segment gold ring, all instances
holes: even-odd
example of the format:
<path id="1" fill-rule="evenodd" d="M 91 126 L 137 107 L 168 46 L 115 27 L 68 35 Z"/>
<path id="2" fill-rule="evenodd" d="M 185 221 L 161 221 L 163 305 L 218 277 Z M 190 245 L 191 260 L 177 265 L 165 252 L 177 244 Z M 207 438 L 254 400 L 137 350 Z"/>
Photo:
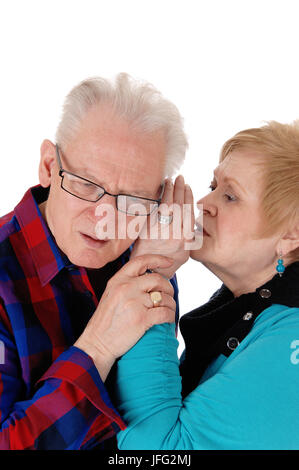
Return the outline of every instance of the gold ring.
<path id="1" fill-rule="evenodd" d="M 162 300 L 162 296 L 160 292 L 158 291 L 153 291 L 155 292 L 150 292 L 150 296 L 153 303 L 153 307 L 155 307 L 159 305 L 160 304 Z"/>

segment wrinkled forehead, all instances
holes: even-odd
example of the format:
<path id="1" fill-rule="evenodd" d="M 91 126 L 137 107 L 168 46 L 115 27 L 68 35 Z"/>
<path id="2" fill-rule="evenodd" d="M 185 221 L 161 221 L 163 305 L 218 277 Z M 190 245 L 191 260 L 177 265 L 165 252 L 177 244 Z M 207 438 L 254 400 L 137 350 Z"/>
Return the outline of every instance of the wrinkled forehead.
<path id="1" fill-rule="evenodd" d="M 224 179 L 232 178 L 238 182 L 239 184 L 250 192 L 254 192 L 258 195 L 261 195 L 264 186 L 265 176 L 265 167 L 266 160 L 263 155 L 253 151 L 244 149 L 240 150 L 237 149 L 230 152 L 219 164 L 215 169 L 214 173 L 217 178 L 226 178 Z"/>
<path id="2" fill-rule="evenodd" d="M 101 117 L 89 116 L 82 124 L 76 135 L 67 145 L 64 152 L 65 160 L 68 170 L 99 184 L 114 182 L 122 185 L 118 189 L 127 191 L 131 189 L 149 189 L 162 183 L 165 163 L 166 145 L 166 140 L 163 132 L 148 133 L 132 130 L 129 124 L 122 120 L 105 119 Z"/>

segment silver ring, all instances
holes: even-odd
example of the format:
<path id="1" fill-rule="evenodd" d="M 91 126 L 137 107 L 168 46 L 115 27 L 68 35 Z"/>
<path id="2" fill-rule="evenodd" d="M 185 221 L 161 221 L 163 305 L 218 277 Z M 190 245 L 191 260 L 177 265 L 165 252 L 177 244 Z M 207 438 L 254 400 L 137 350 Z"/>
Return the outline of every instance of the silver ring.
<path id="1" fill-rule="evenodd" d="M 158 214 L 158 220 L 160 224 L 168 225 L 172 223 L 173 217 L 173 215 L 168 216 L 164 216 L 159 213 Z"/>

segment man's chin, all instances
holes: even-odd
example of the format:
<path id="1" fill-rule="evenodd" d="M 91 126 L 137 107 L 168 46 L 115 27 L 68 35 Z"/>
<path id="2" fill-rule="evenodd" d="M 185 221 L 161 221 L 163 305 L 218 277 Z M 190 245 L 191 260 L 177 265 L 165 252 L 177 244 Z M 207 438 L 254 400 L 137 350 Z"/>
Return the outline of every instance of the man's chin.
<path id="1" fill-rule="evenodd" d="M 108 258 L 104 257 L 90 256 L 82 254 L 81 256 L 77 256 L 70 258 L 69 257 L 70 262 L 76 266 L 81 267 L 83 267 L 89 269 L 100 269 L 112 260 Z"/>
<path id="2" fill-rule="evenodd" d="M 80 244 L 77 251 L 72 250 L 69 256 L 67 255 L 70 262 L 77 266 L 83 267 L 91 269 L 99 269 L 111 262 L 115 260 L 125 252 L 130 245 L 123 246 L 123 244 L 115 243 L 115 240 L 108 240 L 101 245 L 100 248 L 96 248 Z"/>
<path id="3" fill-rule="evenodd" d="M 70 262 L 76 266 L 93 269 L 98 269 L 104 266 L 108 263 L 113 260 L 113 254 L 107 250 L 103 249 L 97 252 L 97 250 L 84 246 L 84 247 L 80 246 L 76 252 L 72 251 L 67 255 Z"/>

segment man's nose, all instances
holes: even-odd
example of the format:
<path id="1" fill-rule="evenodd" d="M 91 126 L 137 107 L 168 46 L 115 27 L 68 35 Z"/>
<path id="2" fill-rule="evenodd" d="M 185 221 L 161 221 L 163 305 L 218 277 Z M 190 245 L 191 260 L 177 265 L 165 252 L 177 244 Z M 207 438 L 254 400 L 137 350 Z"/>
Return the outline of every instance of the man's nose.
<path id="1" fill-rule="evenodd" d="M 93 209 L 93 214 L 96 218 L 98 220 L 104 217 L 114 218 L 117 216 L 116 199 L 113 197 L 108 196 L 110 195 L 105 194 L 99 201 L 94 204 Z"/>
<path id="2" fill-rule="evenodd" d="M 93 214 L 94 228 L 96 235 L 99 239 L 115 239 L 117 231 L 117 211 L 115 201 L 110 198 L 103 197 L 100 201 L 98 201 L 93 209 Z"/>

